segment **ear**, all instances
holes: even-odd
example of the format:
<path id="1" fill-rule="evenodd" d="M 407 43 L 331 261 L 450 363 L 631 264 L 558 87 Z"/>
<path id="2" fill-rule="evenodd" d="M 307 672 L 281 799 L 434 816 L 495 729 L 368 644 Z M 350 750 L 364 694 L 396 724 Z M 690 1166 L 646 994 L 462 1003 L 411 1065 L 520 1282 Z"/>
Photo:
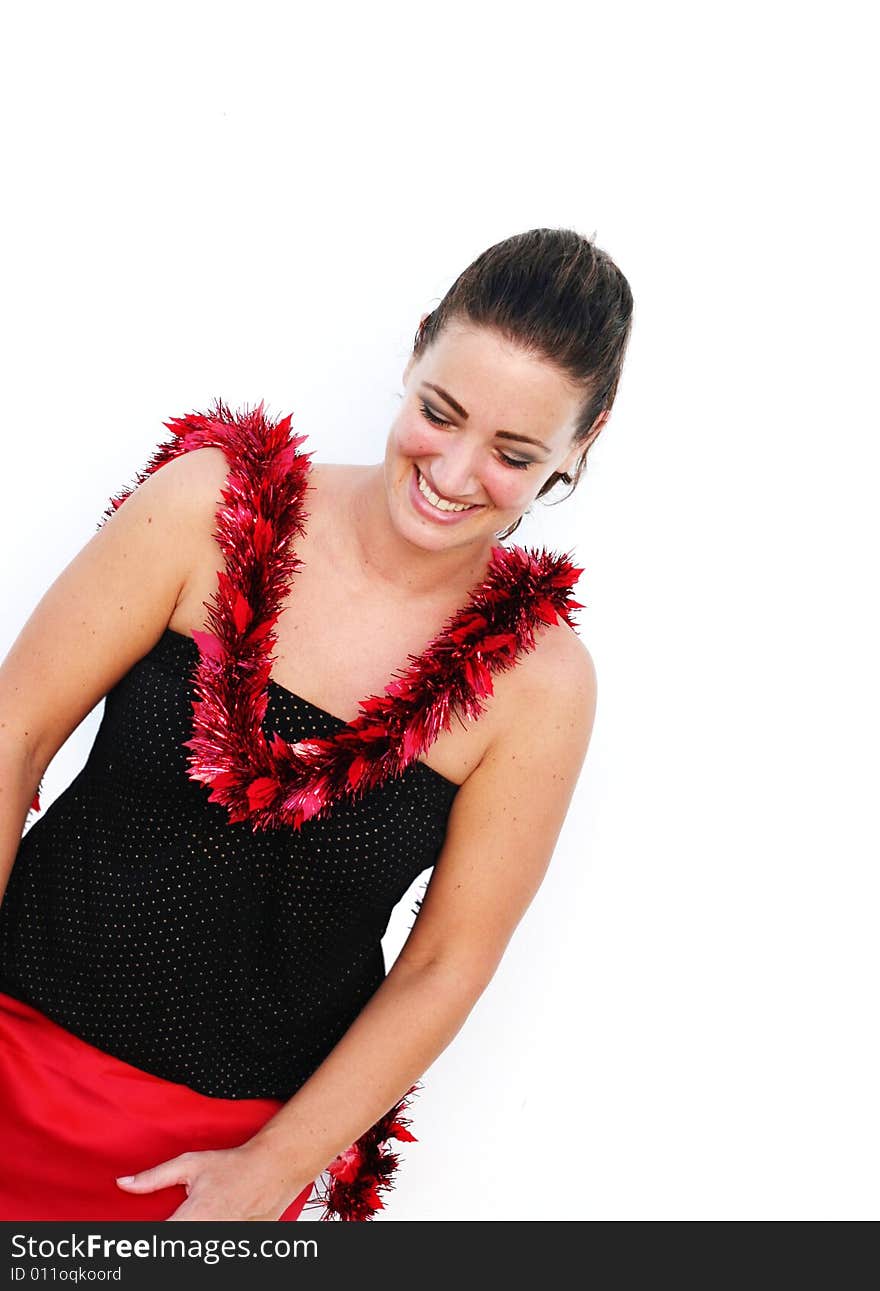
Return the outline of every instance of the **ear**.
<path id="1" fill-rule="evenodd" d="M 578 459 L 582 457 L 596 438 L 610 417 L 610 409 L 604 409 L 595 419 L 587 436 L 575 443 L 561 465 L 555 469 L 561 472 L 570 473 L 577 463 Z"/>
<path id="2" fill-rule="evenodd" d="M 402 376 L 402 381 L 405 386 L 415 361 L 415 356 L 411 354 L 404 369 Z M 425 311 L 420 318 L 420 326 L 429 316 L 429 311 Z"/>

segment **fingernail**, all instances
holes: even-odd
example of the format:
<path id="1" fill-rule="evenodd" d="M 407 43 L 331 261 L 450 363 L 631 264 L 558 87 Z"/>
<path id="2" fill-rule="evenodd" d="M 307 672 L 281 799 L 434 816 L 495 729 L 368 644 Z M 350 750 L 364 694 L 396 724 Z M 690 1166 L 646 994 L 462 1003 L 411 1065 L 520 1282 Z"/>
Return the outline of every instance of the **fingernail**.
<path id="1" fill-rule="evenodd" d="M 128 1176 L 121 1176 L 116 1179 L 117 1183 L 129 1183 L 134 1181 L 135 1175 L 130 1175 Z"/>

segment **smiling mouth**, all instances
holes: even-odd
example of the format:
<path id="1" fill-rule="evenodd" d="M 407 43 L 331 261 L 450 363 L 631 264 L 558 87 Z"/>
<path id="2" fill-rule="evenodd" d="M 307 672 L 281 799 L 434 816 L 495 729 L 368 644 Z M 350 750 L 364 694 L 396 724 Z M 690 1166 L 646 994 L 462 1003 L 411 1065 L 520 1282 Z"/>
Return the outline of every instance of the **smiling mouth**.
<path id="1" fill-rule="evenodd" d="M 417 478 L 417 484 L 420 492 L 435 509 L 448 512 L 460 512 L 477 509 L 480 504 L 465 504 L 452 502 L 435 493 L 427 483 L 418 466 L 414 464 Z"/>

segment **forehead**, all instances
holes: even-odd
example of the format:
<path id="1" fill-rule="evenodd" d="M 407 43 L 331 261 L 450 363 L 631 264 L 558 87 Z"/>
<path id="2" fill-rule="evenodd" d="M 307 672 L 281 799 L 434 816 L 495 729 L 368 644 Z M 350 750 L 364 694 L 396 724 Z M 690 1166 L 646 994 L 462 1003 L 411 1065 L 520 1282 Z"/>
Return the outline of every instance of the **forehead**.
<path id="1" fill-rule="evenodd" d="M 547 360 L 530 354 L 492 329 L 455 322 L 447 325 L 417 363 L 414 374 L 416 381 L 429 381 L 443 387 L 469 414 L 469 422 L 490 420 L 493 427 L 549 435 L 570 431 L 583 402 L 584 393 Z"/>

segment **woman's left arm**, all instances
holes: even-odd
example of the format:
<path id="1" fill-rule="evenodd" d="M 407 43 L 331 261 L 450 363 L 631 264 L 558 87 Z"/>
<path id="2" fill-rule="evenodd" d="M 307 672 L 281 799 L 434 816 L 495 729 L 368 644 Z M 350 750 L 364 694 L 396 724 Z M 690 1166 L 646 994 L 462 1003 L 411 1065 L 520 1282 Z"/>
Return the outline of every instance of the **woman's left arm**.
<path id="1" fill-rule="evenodd" d="M 400 1100 L 454 1038 L 494 974 L 508 942 L 543 879 L 561 830 L 590 740 L 596 705 L 596 678 L 591 656 L 575 635 L 566 631 L 530 670 L 512 697 L 512 716 L 458 792 L 449 817 L 445 840 L 412 931 L 386 978 L 324 1061 L 283 1107 L 249 1140 L 236 1149 L 188 1153 L 141 1172 L 120 1186 L 132 1192 L 149 1192 L 176 1184 L 186 1185 L 188 1195 L 171 1220 L 278 1219 L 302 1189 Z"/>

